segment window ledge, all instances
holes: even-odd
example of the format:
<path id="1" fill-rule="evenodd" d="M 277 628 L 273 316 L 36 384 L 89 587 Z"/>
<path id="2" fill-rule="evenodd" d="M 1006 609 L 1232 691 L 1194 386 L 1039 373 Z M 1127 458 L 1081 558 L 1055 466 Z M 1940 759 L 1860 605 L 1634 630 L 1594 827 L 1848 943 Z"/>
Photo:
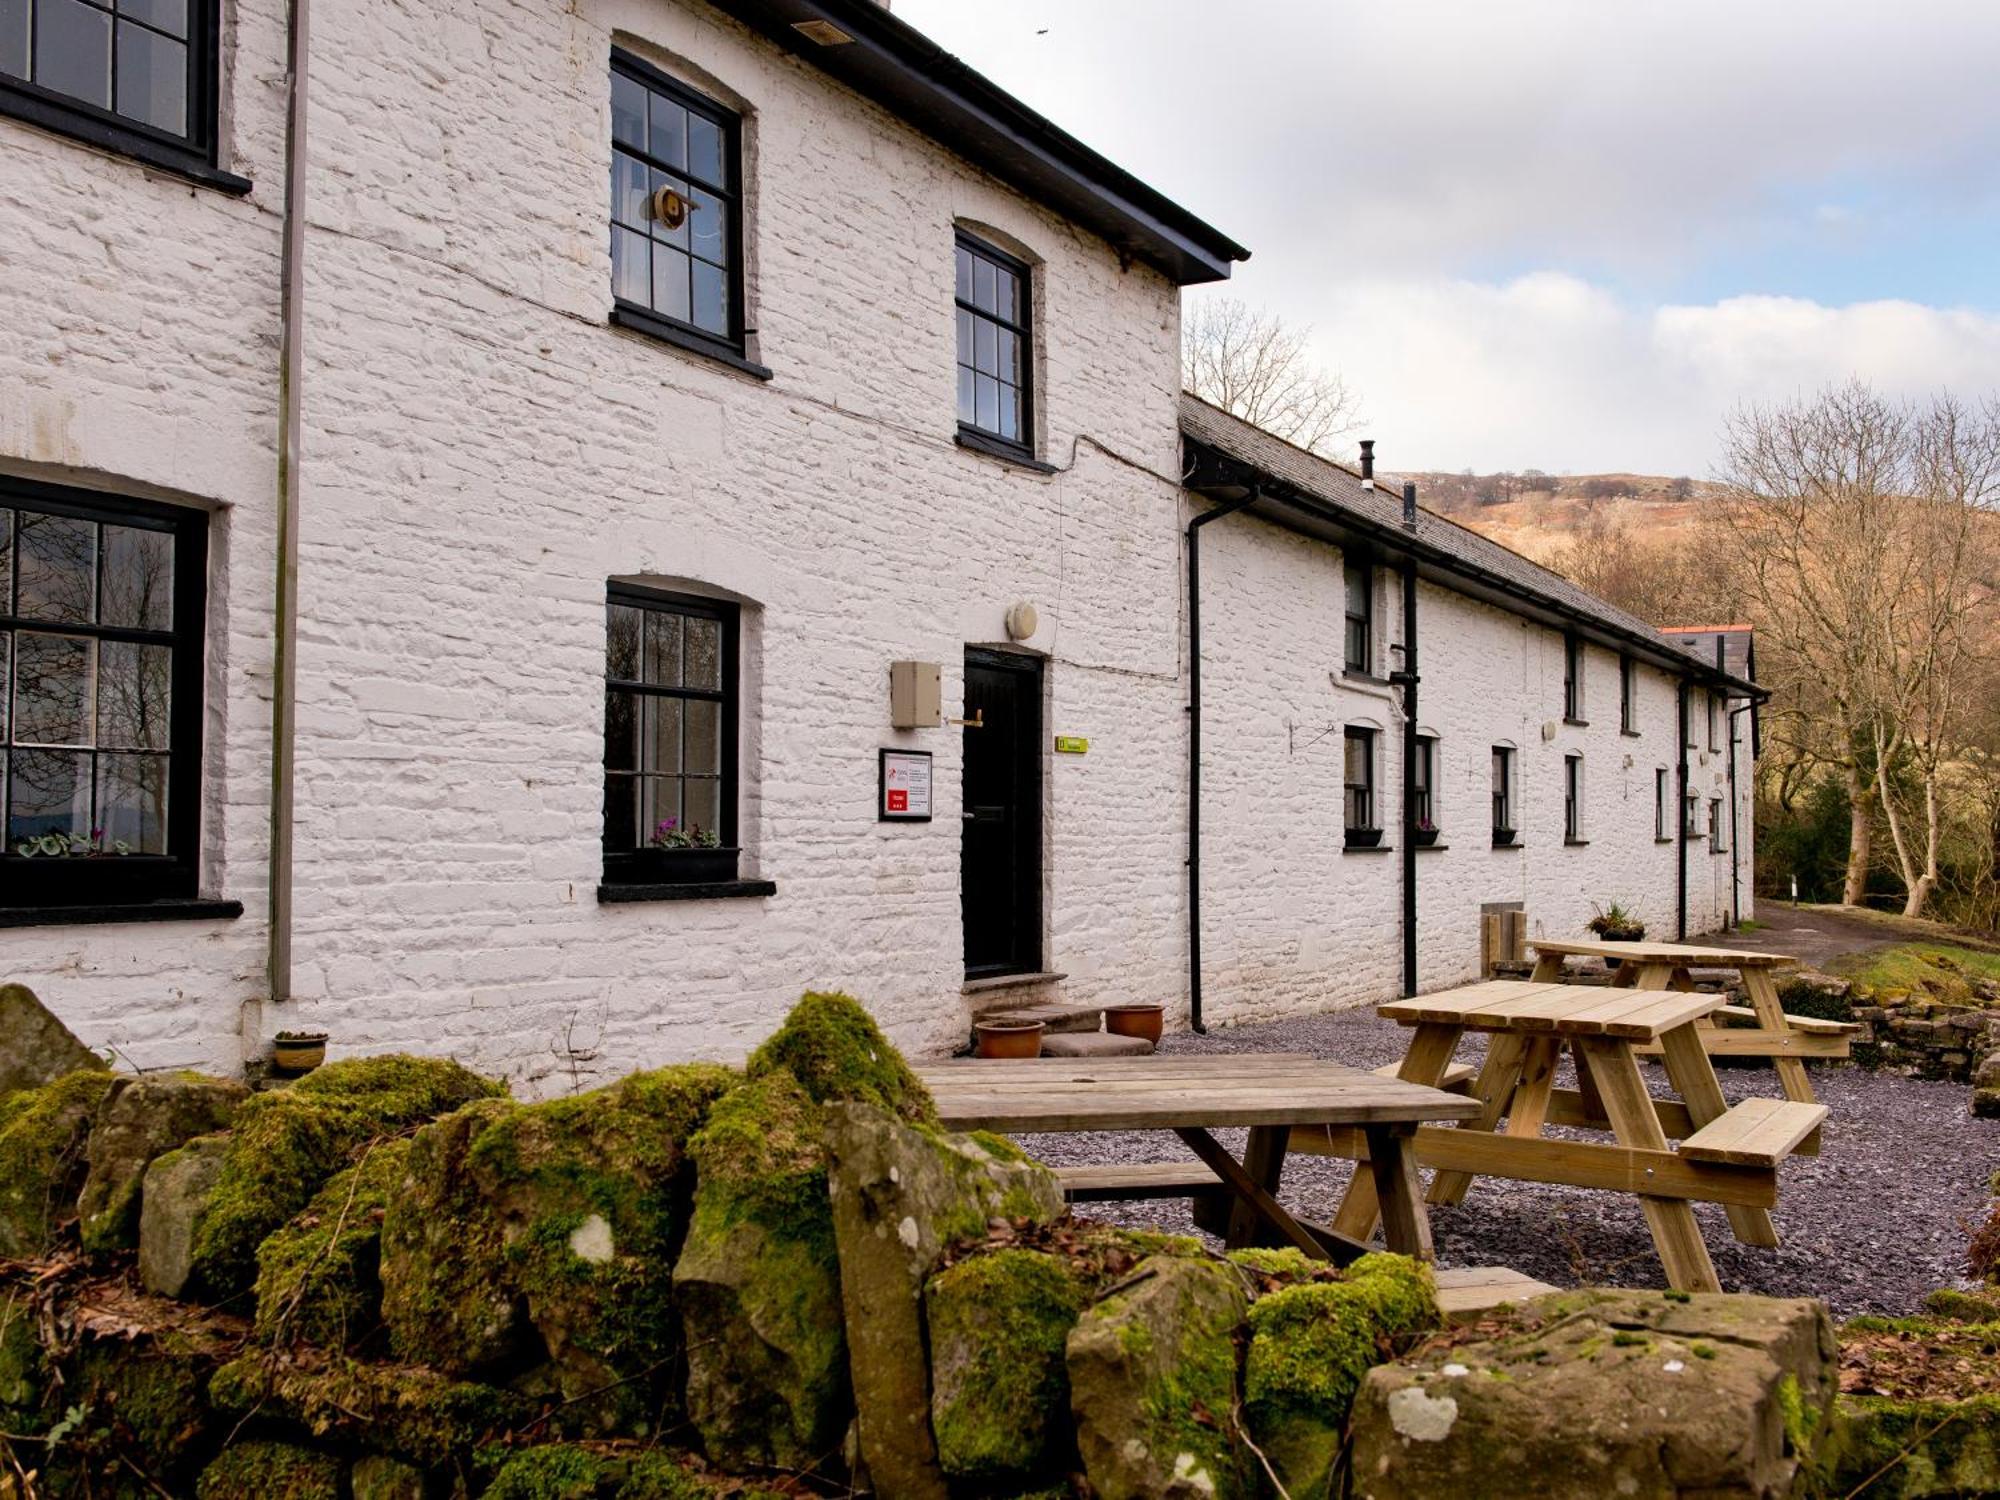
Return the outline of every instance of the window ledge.
<path id="1" fill-rule="evenodd" d="M 1589 727 L 1590 722 L 1586 719 L 1565 716 L 1562 721 L 1565 726 L 1574 727 Z"/>
<path id="2" fill-rule="evenodd" d="M 1591 841 L 1587 839 L 1571 837 L 1566 836 L 1563 841 L 1566 847 L 1587 847 Z"/>
<path id="3" fill-rule="evenodd" d="M 1391 685 L 1388 679 L 1365 671 L 1344 666 L 1342 674 L 1342 680 L 1379 688 L 1387 688 Z"/>
<path id="4" fill-rule="evenodd" d="M 187 182 L 236 197 L 251 192 L 252 181 L 201 160 L 199 153 L 158 141 L 137 130 L 129 130 L 12 80 L 0 80 L 0 115 L 7 116 L 173 176 Z"/>
<path id="5" fill-rule="evenodd" d="M 730 881 L 678 884 L 601 884 L 596 888 L 599 904 L 618 904 L 768 897 L 776 894 L 776 882 L 759 879 L 739 879 Z"/>
<path id="6" fill-rule="evenodd" d="M 1491 847 L 1496 850 L 1517 850 L 1524 847 L 1523 842 L 1517 837 L 1504 840 L 1497 839 L 1493 840 Z"/>
<path id="7" fill-rule="evenodd" d="M 1643 737 L 1642 732 L 1634 729 L 1621 727 L 1620 733 L 1624 737 L 1637 739 Z"/>
<path id="8" fill-rule="evenodd" d="M 124 904 L 32 907 L 0 907 L 0 928 L 212 920 L 231 920 L 241 917 L 244 909 L 241 901 L 197 898 L 178 898 Z"/>
<path id="9" fill-rule="evenodd" d="M 954 436 L 958 446 L 1039 474 L 1050 475 L 1060 472 L 1056 466 L 1038 459 L 1025 449 L 980 432 L 961 427 Z"/>
<path id="10" fill-rule="evenodd" d="M 1442 851 L 1452 846 L 1439 842 L 1434 842 L 1429 844 L 1419 844 L 1415 846 L 1418 852 Z"/>
<path id="11" fill-rule="evenodd" d="M 1343 853 L 1351 855 L 1362 855 L 1385 854 L 1395 851 L 1396 846 L 1378 844 L 1368 846 L 1350 845 L 1344 846 Z"/>
<path id="12" fill-rule="evenodd" d="M 625 303 L 614 303 L 610 316 L 611 325 L 644 335 L 707 359 L 762 381 L 769 381 L 775 376 L 771 369 L 753 361 L 719 341 L 684 328 L 647 311 Z"/>
<path id="13" fill-rule="evenodd" d="M 1027 972 L 984 976 L 965 980 L 961 988 L 961 995 L 974 996 L 1066 980 L 1068 973 L 1051 971 L 1031 971 Z"/>
<path id="14" fill-rule="evenodd" d="M 1656 836 L 1654 840 L 1656 845 L 1670 845 L 1676 842 L 1674 838 L 1670 836 Z"/>

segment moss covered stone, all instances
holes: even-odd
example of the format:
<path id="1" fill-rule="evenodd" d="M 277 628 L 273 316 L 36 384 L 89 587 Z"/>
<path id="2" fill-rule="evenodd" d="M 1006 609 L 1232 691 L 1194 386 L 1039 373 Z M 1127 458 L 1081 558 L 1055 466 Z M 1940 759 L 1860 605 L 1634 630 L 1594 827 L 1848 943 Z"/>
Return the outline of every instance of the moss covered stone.
<path id="1" fill-rule="evenodd" d="M 1008 1248 L 962 1260 L 928 1282 L 925 1297 L 931 1351 L 932 1421 L 940 1467 L 949 1478 L 989 1485 L 1066 1472 L 1073 1448 L 1069 1435 L 1069 1386 L 1065 1359 L 1066 1341 L 1091 1294 L 1066 1259 L 1040 1251 Z"/>
<path id="2" fill-rule="evenodd" d="M 94 1112 L 112 1084 L 112 1074 L 95 1069 L 80 1069 L 39 1087 L 0 1095 L 0 1257 L 34 1258 L 47 1248 L 56 1225 L 73 1212 L 87 1169 L 85 1147 Z"/>
<path id="3" fill-rule="evenodd" d="M 1935 1317 L 1956 1322 L 1979 1324 L 2000 1324 L 2000 1296 L 1990 1292 L 1972 1293 L 1947 1288 L 1934 1291 L 1927 1296 L 1923 1305 L 1926 1312 Z"/>
<path id="4" fill-rule="evenodd" d="M 1147 1260 L 1085 1313 L 1067 1340 L 1067 1364 L 1078 1445 L 1092 1490 L 1104 1500 L 1165 1497 L 1169 1500 L 1228 1500 L 1253 1493 L 1250 1458 L 1234 1423 L 1237 1388 L 1236 1331 L 1249 1305 L 1240 1272 L 1224 1263 L 1156 1256 Z"/>
<path id="5" fill-rule="evenodd" d="M 512 1392 L 480 1383 L 456 1380 L 429 1369 L 366 1362 L 299 1351 L 288 1353 L 262 1352 L 241 1356 L 218 1369 L 209 1383 L 209 1400 L 219 1410 L 237 1418 L 252 1415 L 286 1419 L 317 1435 L 429 1466 L 470 1451 L 489 1435 L 509 1430 L 532 1416 L 530 1402 Z"/>
<path id="6" fill-rule="evenodd" d="M 1355 1261 L 1338 1280 L 1316 1279 L 1285 1287 L 1255 1301 L 1249 1312 L 1250 1339 L 1244 1369 L 1245 1412 L 1253 1437 L 1290 1494 L 1326 1493 L 1344 1443 L 1349 1410 L 1362 1378 L 1395 1342 L 1440 1324 L 1430 1267 L 1399 1255 L 1368 1254 Z"/>
<path id="7" fill-rule="evenodd" d="M 568 1430 L 642 1433 L 668 1402 L 681 1343 L 671 1272 L 689 1217 L 693 1185 L 689 1141 L 717 1098 L 738 1080 L 730 1070 L 700 1063 L 634 1075 L 604 1090 L 529 1106 L 482 1102 L 421 1130 L 412 1141 L 402 1188 L 392 1197 L 383 1222 L 383 1312 L 399 1356 L 461 1373 L 505 1368 L 546 1355 Z"/>
<path id="8" fill-rule="evenodd" d="M 242 1441 L 227 1448 L 202 1472 L 196 1491 L 197 1500 L 242 1500 L 253 1496 L 260 1500 L 342 1500 L 342 1464 L 335 1456 L 285 1443 L 262 1441 Z"/>
<path id="9" fill-rule="evenodd" d="M 203 1288 L 218 1298 L 249 1289 L 256 1279 L 256 1247 L 302 1210 L 330 1177 L 344 1168 L 369 1140 L 399 1132 L 475 1100 L 501 1095 L 503 1086 L 448 1060 L 395 1055 L 348 1060 L 323 1066 L 288 1088 L 256 1096 L 238 1112 L 224 1166 L 194 1241 L 194 1274 Z"/>
<path id="10" fill-rule="evenodd" d="M 32 1434 L 41 1430 L 40 1408 L 48 1377 L 47 1363 L 30 1301 L 24 1289 L 0 1286 L 0 1430 Z"/>
<path id="11" fill-rule="evenodd" d="M 666 1453 L 602 1452 L 569 1444 L 553 1444 L 523 1450 L 502 1464 L 483 1500 L 708 1500 L 716 1491 Z"/>
<path id="12" fill-rule="evenodd" d="M 1912 1500 L 1916 1498 L 2000 1495 L 2000 1396 L 1979 1396 L 1953 1401 L 1842 1395 L 1835 1404 L 1829 1437 L 1821 1452 L 1822 1489 L 1832 1495 L 1865 1494 L 1871 1500 Z"/>
<path id="13" fill-rule="evenodd" d="M 391 1194 L 403 1181 L 411 1142 L 404 1137 L 366 1146 L 358 1163 L 332 1177 L 297 1218 L 267 1238 L 258 1249 L 255 1330 L 267 1343 L 300 1339 L 339 1351 L 379 1325 L 381 1293 L 379 1266 L 381 1225 Z"/>
<path id="14" fill-rule="evenodd" d="M 843 993 L 806 993 L 789 1013 L 783 1026 L 750 1057 L 746 1072 L 753 1081 L 775 1072 L 789 1073 L 816 1103 L 838 1100 L 874 1105 L 912 1123 L 936 1124 L 936 1108 L 927 1090 L 859 1002 Z"/>
<path id="15" fill-rule="evenodd" d="M 790 1073 L 779 1070 L 745 1084 L 718 1102 L 692 1144 L 698 1179 L 690 1228 L 673 1276 L 688 1346 L 687 1412 L 711 1458 L 728 1466 L 806 1467 L 836 1446 L 850 1416 L 847 1358 L 820 1107 Z"/>
<path id="16" fill-rule="evenodd" d="M 135 1248 L 138 1242 L 142 1181 L 149 1163 L 198 1136 L 227 1128 L 249 1091 L 242 1083 L 188 1072 L 116 1078 L 98 1108 L 87 1144 L 88 1174 L 78 1201 L 79 1235 L 85 1249 L 98 1252 Z"/>

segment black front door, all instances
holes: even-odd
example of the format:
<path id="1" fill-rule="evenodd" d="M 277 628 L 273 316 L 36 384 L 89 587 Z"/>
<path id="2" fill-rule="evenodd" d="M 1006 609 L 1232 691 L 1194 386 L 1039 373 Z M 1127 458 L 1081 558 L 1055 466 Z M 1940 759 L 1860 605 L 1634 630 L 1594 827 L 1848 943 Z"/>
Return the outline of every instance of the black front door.
<path id="1" fill-rule="evenodd" d="M 1041 941 L 1042 664 L 1038 658 L 969 649 L 966 662 L 965 717 L 984 721 L 964 730 L 964 757 L 961 894 L 967 977 L 1038 972 L 1043 968 Z"/>

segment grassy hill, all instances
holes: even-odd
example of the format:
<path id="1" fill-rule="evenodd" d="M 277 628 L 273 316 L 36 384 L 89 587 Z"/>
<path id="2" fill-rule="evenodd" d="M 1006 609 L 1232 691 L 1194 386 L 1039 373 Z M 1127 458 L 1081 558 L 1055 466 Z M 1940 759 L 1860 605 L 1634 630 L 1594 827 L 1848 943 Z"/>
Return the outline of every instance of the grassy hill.
<path id="1" fill-rule="evenodd" d="M 1589 527 L 1607 523 L 1636 540 L 1648 543 L 1677 541 L 1691 534 L 1701 505 L 1720 489 L 1709 481 L 1625 473 L 1555 476 L 1528 471 L 1520 474 L 1475 475 L 1466 473 L 1421 472 L 1386 476 L 1384 483 L 1397 489 L 1406 478 L 1417 483 L 1419 503 L 1540 562 L 1549 563 L 1553 552 Z"/>

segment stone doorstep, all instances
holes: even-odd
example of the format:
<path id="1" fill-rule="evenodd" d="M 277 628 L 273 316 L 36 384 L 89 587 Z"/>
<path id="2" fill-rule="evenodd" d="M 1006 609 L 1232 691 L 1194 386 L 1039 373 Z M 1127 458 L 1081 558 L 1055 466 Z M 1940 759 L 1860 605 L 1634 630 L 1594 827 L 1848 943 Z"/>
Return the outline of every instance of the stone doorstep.
<path id="1" fill-rule="evenodd" d="M 1152 1043 L 1142 1038 L 1124 1036 L 1106 1032 L 1060 1032 L 1044 1035 L 1042 1045 L 1042 1056 L 1046 1058 L 1096 1058 L 1152 1055 L 1156 1049 Z"/>
<path id="2" fill-rule="evenodd" d="M 1047 1003 L 997 1008 L 981 1012 L 975 1019 L 982 1021 L 1030 1023 L 1042 1022 L 1045 1035 L 1099 1032 L 1102 1028 L 1102 1007 Z"/>

